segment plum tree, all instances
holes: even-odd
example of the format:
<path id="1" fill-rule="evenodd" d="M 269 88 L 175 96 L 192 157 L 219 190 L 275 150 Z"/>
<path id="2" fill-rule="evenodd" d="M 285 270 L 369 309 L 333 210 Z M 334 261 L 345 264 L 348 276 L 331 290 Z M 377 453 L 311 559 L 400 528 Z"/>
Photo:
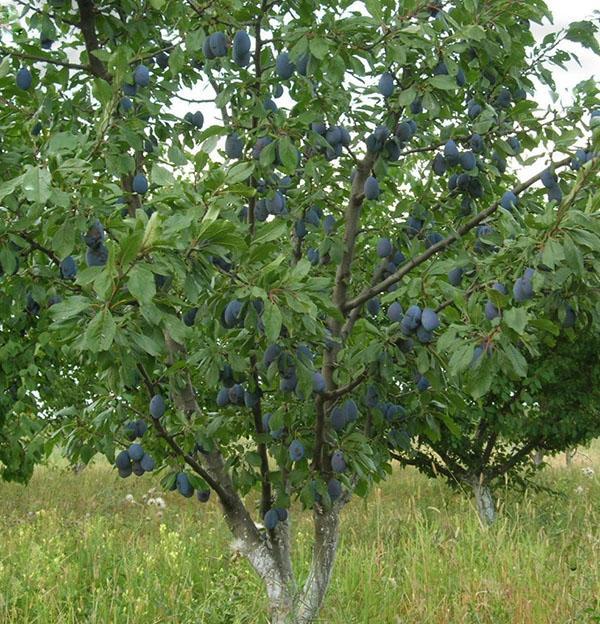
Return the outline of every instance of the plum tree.
<path id="1" fill-rule="evenodd" d="M 124 477 L 154 469 L 164 486 L 188 497 L 212 490 L 240 551 L 264 581 L 272 622 L 305 624 L 316 619 L 332 575 L 342 510 L 353 496 L 366 496 L 374 483 L 386 478 L 398 447 L 453 440 L 463 423 L 453 409 L 456 394 L 479 408 L 493 394 L 492 379 L 512 369 L 513 376 L 529 381 L 527 362 L 535 362 L 556 331 L 575 331 L 589 314 L 578 295 L 596 292 L 598 151 L 598 93 L 592 79 L 578 84 L 567 107 L 558 102 L 542 115 L 533 98 L 534 83 L 552 84 L 552 67 L 574 57 L 562 44 L 567 37 L 595 49 L 597 19 L 534 42 L 531 25 L 547 12 L 544 3 L 468 2 L 371 2 L 361 5 L 370 26 L 339 3 L 212 3 L 208 6 L 161 0 L 119 12 L 94 0 L 79 0 L 56 7 L 27 5 L 9 17 L 10 40 L 1 43 L 0 178 L 0 365 L 0 457 L 6 478 L 25 478 L 57 439 L 71 461 L 86 461 L 101 451 Z M 314 547 L 304 584 L 292 569 L 293 521 L 307 509 L 313 515 Z M 15 78 L 26 61 L 36 86 L 25 94 Z M 80 267 L 72 280 L 61 277 L 61 261 L 71 256 Z M 52 30 L 53 50 L 40 53 L 40 24 Z M 159 394 L 170 407 L 154 419 L 148 403 Z M 258 529 L 255 521 L 280 508 L 273 528 Z M 177 106 L 186 101 L 203 112 L 176 115 Z M 140 444 L 138 426 L 125 427 L 142 419 L 149 426 Z M 334 473 L 334 454 L 340 452 L 346 468 Z M 485 319 L 487 300 L 502 314 Z"/>
<path id="2" fill-rule="evenodd" d="M 509 482 L 519 488 L 530 482 L 533 474 L 540 469 L 531 455 L 534 449 L 552 455 L 586 443 L 600 434 L 599 389 L 600 365 L 596 356 L 600 338 L 597 329 L 597 309 L 588 317 L 587 326 L 582 324 L 575 332 L 570 325 L 528 362 L 532 373 L 527 378 L 517 378 L 510 368 L 494 379 L 494 390 L 478 403 L 463 395 L 460 387 L 456 387 L 454 424 L 460 428 L 461 435 L 413 441 L 409 446 L 399 447 L 396 456 L 404 464 L 413 465 L 432 478 L 442 478 L 453 488 L 460 490 L 466 488 L 474 494 L 477 510 L 484 526 L 493 523 L 497 513 L 493 491 L 496 484 Z M 485 344 L 478 354 L 490 353 L 491 345 Z M 486 357 L 478 366 L 486 367 L 490 358 Z M 559 320 L 560 308 L 554 310 L 555 320 Z M 407 422 L 408 431 L 413 426 Z"/>

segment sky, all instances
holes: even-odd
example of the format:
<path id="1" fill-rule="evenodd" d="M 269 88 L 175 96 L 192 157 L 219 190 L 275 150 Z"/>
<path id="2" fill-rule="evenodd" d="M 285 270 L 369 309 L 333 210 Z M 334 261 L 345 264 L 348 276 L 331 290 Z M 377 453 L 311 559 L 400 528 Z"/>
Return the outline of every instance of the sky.
<path id="1" fill-rule="evenodd" d="M 553 71 L 557 85 L 557 89 L 561 98 L 568 97 L 576 84 L 593 75 L 600 80 L 600 58 L 591 51 L 571 42 L 565 42 L 564 47 L 569 50 L 577 53 L 581 62 L 581 66 L 573 62 L 568 64 L 567 72 L 555 68 Z M 537 40 L 541 40 L 548 32 L 552 32 L 565 27 L 570 23 L 576 21 L 582 21 L 591 16 L 594 10 L 600 11 L 600 2 L 596 0 L 545 0 L 554 16 L 554 24 L 545 23 L 542 27 L 533 24 L 533 30 Z M 550 97 L 540 91 L 539 101 L 550 105 Z"/>

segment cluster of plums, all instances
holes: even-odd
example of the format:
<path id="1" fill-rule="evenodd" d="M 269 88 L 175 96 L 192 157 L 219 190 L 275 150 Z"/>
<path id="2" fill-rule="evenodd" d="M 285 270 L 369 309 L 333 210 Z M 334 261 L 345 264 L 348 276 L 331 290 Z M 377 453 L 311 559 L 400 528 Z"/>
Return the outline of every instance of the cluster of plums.
<path id="1" fill-rule="evenodd" d="M 314 354 L 304 345 L 298 345 L 295 357 L 275 342 L 267 347 L 263 355 L 262 363 L 265 369 L 276 363 L 280 378 L 279 388 L 283 393 L 296 392 L 299 398 L 303 399 L 297 388 L 297 379 L 296 366 L 298 362 L 309 368 L 313 367 Z M 226 367 L 220 376 L 224 386 L 217 392 L 216 403 L 218 407 L 225 407 L 229 405 L 243 405 L 251 410 L 257 405 L 261 395 L 259 390 L 248 390 L 240 383 L 236 383 L 230 367 Z M 315 394 L 320 394 L 326 391 L 325 379 L 320 371 L 312 370 L 312 389 Z M 242 309 L 240 304 L 239 308 L 235 306 L 235 312 L 239 315 Z M 229 314 L 232 314 L 231 308 Z"/>
<path id="2" fill-rule="evenodd" d="M 156 468 L 155 460 L 145 451 L 140 443 L 134 442 L 125 450 L 123 450 L 117 454 L 115 461 L 119 476 L 125 478 L 129 476 L 133 473 L 137 476 L 141 476 L 146 472 L 151 472 Z M 126 424 L 126 435 L 130 440 L 134 440 L 143 436 L 147 430 L 147 425 L 144 420 L 138 420 Z"/>
<path id="3" fill-rule="evenodd" d="M 176 474 L 176 477 L 174 482 L 170 488 L 170 491 L 177 491 L 186 498 L 191 498 L 194 493 L 194 488 L 188 476 L 185 472 L 181 471 Z M 196 492 L 198 500 L 203 503 L 206 503 L 210 497 L 210 489 L 203 489 Z"/>
<path id="4" fill-rule="evenodd" d="M 279 522 L 285 522 L 288 517 L 288 513 L 287 509 L 279 507 L 280 508 L 272 508 L 267 511 L 264 515 L 263 520 L 265 528 L 269 530 L 274 530 Z"/>

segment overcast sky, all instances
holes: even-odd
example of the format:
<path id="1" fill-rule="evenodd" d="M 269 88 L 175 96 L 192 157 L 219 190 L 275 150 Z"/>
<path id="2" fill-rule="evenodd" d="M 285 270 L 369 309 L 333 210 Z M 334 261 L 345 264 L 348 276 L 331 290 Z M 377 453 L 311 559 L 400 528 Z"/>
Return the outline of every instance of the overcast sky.
<path id="1" fill-rule="evenodd" d="M 565 42 L 566 48 L 577 53 L 581 62 L 581 66 L 575 63 L 570 63 L 566 72 L 555 68 L 553 71 L 561 99 L 569 96 L 576 84 L 592 76 L 600 80 L 600 58 L 591 51 L 571 42 Z M 585 20 L 591 16 L 594 10 L 600 10 L 600 0 L 545 0 L 554 16 L 554 24 L 547 23 L 542 27 L 534 25 L 533 32 L 540 41 L 547 33 L 563 28 L 572 22 Z M 545 97 L 540 97 L 540 101 L 551 102 Z"/>

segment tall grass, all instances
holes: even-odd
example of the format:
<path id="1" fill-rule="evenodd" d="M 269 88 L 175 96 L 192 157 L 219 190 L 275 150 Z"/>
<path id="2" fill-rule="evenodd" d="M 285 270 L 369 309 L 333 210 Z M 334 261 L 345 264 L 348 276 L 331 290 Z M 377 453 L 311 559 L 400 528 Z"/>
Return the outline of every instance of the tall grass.
<path id="1" fill-rule="evenodd" d="M 431 481 L 411 470 L 397 470 L 388 482 L 374 491 L 368 503 L 355 499 L 344 513 L 343 535 L 333 581 L 321 619 L 331 624 L 596 624 L 600 623 L 600 458 L 598 452 L 591 460 L 596 475 L 584 476 L 579 463 L 570 468 L 549 467 L 537 480 L 561 492 L 560 496 L 531 491 L 522 494 L 499 490 L 500 520 L 491 530 L 482 529 L 471 501 L 450 492 L 443 483 Z M 154 482 L 149 478 L 121 480 L 101 461 L 78 475 L 58 466 L 40 468 L 29 487 L 1 483 L 0 616 L 1 624 L 162 623 L 244 624 L 265 622 L 265 603 L 261 586 L 248 565 L 229 551 L 229 537 L 215 500 L 205 504 L 157 491 L 167 502 L 163 512 L 141 499 Z M 305 570 L 310 553 L 310 524 L 306 520 L 296 523 L 297 566 Z M 126 502 L 126 494 L 132 494 L 136 502 Z"/>

